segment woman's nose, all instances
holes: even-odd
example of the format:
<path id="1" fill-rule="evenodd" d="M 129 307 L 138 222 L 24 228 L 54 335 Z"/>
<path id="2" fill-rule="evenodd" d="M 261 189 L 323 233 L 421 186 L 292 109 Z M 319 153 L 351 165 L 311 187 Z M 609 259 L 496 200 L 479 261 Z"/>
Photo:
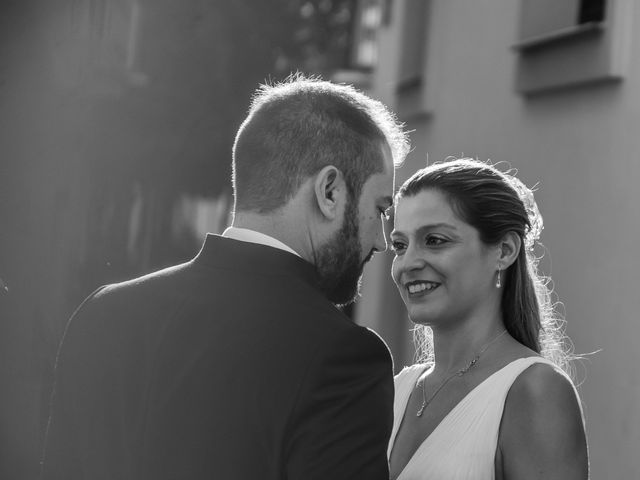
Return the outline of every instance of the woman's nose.
<path id="1" fill-rule="evenodd" d="M 422 269 L 426 265 L 427 261 L 423 253 L 418 249 L 411 245 L 409 245 L 406 250 L 402 258 L 403 260 L 402 265 L 405 270 L 417 270 Z"/>

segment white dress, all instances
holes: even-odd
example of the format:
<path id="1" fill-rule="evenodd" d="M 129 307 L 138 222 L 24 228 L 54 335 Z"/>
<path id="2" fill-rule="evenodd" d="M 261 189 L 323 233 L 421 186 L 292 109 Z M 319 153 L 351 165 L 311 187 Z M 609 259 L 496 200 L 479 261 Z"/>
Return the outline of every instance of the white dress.
<path id="1" fill-rule="evenodd" d="M 522 372 L 535 363 L 554 364 L 542 357 L 528 357 L 515 360 L 490 376 L 465 396 L 446 416 L 429 436 L 423 441 L 396 480 L 491 480 L 495 478 L 494 463 L 500 423 L 507 394 L 514 381 Z M 403 369 L 395 379 L 394 424 L 388 450 L 389 458 L 411 393 L 414 389 L 419 378 L 426 365 L 419 364 Z"/>

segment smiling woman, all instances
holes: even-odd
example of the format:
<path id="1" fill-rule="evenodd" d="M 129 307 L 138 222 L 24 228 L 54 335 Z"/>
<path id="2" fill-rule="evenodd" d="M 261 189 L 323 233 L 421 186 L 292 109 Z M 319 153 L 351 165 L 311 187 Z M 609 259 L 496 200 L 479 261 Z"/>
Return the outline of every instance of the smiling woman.
<path id="1" fill-rule="evenodd" d="M 439 326 L 445 323 L 449 326 L 458 321 L 465 321 L 470 309 L 489 310 L 496 299 L 483 294 L 491 287 L 496 267 L 495 252 L 481 242 L 478 231 L 462 220 L 453 212 L 445 196 L 437 190 L 425 190 L 413 196 L 403 199 L 397 210 L 396 225 L 393 235 L 393 247 L 396 253 L 393 270 L 394 277 L 412 320 L 417 323 Z"/>
<path id="2" fill-rule="evenodd" d="M 543 225 L 531 191 L 515 178 L 485 163 L 464 158 L 436 164 L 415 173 L 399 190 L 396 201 L 395 226 L 390 238 L 395 255 L 392 274 L 412 321 L 427 334 L 421 363 L 405 369 L 396 378 L 395 420 L 389 450 L 391 478 L 404 479 L 583 479 L 589 477 L 586 436 L 577 392 L 567 372 L 568 355 L 563 348 L 563 339 L 546 284 L 537 272 L 537 259 L 532 252 Z"/>

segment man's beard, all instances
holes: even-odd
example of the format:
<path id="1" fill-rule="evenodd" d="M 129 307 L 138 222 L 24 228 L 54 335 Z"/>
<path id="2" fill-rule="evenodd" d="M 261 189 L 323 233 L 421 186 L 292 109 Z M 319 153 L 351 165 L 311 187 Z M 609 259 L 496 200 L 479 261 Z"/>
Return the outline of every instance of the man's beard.
<path id="1" fill-rule="evenodd" d="M 359 237 L 358 215 L 356 202 L 350 201 L 346 207 L 343 225 L 333 238 L 319 248 L 316 257 L 316 266 L 320 279 L 320 286 L 331 302 L 339 306 L 344 306 L 353 302 L 359 294 L 362 275 L 365 263 L 370 260 L 374 252 L 370 252 L 366 258 L 362 260 L 362 252 Z"/>

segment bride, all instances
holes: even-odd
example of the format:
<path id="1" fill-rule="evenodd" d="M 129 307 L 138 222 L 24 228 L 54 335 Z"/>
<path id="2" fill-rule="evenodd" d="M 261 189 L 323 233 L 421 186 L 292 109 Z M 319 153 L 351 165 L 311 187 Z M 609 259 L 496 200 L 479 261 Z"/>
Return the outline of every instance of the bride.
<path id="1" fill-rule="evenodd" d="M 568 364 L 558 320 L 554 315 L 546 283 L 538 276 L 533 248 L 543 226 L 532 192 L 516 179 L 490 165 L 470 159 L 458 159 L 436 164 L 417 172 L 398 190 L 392 243 L 395 253 L 392 274 L 412 321 L 422 327 L 424 353 L 422 362 L 404 369 L 396 378 L 395 420 L 388 452 L 392 479 L 403 480 L 563 479 L 588 479 L 588 451 L 578 394 L 565 370 Z"/>

